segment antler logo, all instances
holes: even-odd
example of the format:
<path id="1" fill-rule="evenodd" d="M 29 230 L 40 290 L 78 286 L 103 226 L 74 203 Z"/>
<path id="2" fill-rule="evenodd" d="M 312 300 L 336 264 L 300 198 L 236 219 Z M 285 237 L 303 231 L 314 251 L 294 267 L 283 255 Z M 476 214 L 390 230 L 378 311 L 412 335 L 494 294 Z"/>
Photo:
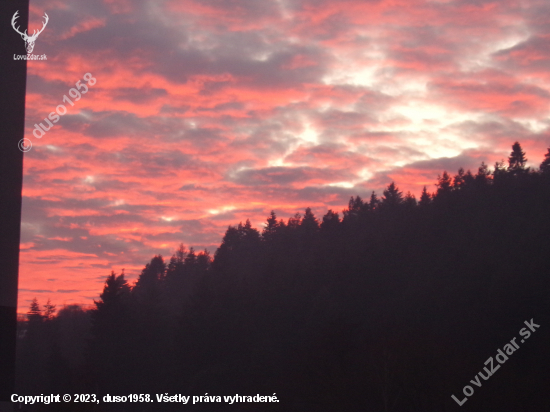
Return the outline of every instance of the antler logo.
<path id="1" fill-rule="evenodd" d="M 43 31 L 47 24 L 49 20 L 48 14 L 44 13 L 45 22 L 44 20 L 43 26 L 38 32 L 34 31 L 32 36 L 27 35 L 27 30 L 23 33 L 19 31 L 19 26 L 16 28 L 15 24 L 18 17 L 18 11 L 16 11 L 13 16 L 11 23 L 14 30 L 21 35 L 22 39 L 25 41 L 27 52 L 28 54 L 32 53 L 36 40 L 39 34 Z"/>

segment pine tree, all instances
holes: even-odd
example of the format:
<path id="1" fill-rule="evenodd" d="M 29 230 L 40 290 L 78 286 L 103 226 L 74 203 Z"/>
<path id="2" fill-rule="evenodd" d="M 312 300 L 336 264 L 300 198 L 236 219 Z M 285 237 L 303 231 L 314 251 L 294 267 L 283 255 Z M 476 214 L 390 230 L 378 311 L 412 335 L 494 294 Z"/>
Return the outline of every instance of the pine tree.
<path id="1" fill-rule="evenodd" d="M 99 302 L 94 300 L 96 307 L 91 313 L 92 325 L 92 338 L 89 343 L 89 358 L 93 373 L 96 377 L 100 390 L 121 390 L 127 380 L 134 375 L 127 372 L 135 360 L 131 357 L 129 349 L 135 348 L 137 342 L 131 332 L 132 328 L 130 313 L 130 288 L 123 274 L 117 276 L 113 270 L 106 280 Z"/>
<path id="2" fill-rule="evenodd" d="M 40 306 L 36 297 L 34 297 L 30 305 L 29 312 L 28 310 L 27 315 L 29 322 L 39 322 L 43 320 L 42 310 L 41 312 L 40 307 Z"/>
<path id="3" fill-rule="evenodd" d="M 491 174 L 487 166 L 484 162 L 482 162 L 475 177 L 475 180 L 477 184 L 482 185 L 489 183 Z"/>
<path id="4" fill-rule="evenodd" d="M 276 215 L 274 211 L 272 210 L 270 214 L 270 217 L 267 219 L 266 223 L 262 232 L 262 239 L 266 241 L 272 241 L 274 237 L 275 236 L 279 226 L 278 224 Z"/>
<path id="5" fill-rule="evenodd" d="M 238 228 L 231 225 L 229 225 L 225 233 L 221 243 L 217 250 L 215 252 L 213 264 L 213 268 L 215 273 L 222 273 L 226 271 L 232 261 L 232 257 L 234 253 L 237 249 L 240 242 Z"/>
<path id="6" fill-rule="evenodd" d="M 410 208 L 413 208 L 418 205 L 417 204 L 416 197 L 409 191 L 408 191 L 405 196 L 403 201 L 404 205 L 405 205 Z"/>
<path id="7" fill-rule="evenodd" d="M 184 259 L 188 252 L 183 243 L 181 243 L 176 251 L 172 256 L 168 265 L 167 273 L 167 277 L 171 272 L 176 272 L 179 267 L 183 266 Z"/>
<path id="8" fill-rule="evenodd" d="M 184 265 L 184 261 L 188 253 L 186 247 L 181 243 L 178 248 L 172 256 L 167 267 L 165 278 L 163 285 L 165 291 L 168 299 L 175 305 L 180 301 L 185 289 L 186 269 Z"/>
<path id="9" fill-rule="evenodd" d="M 314 215 L 311 210 L 311 208 L 307 207 L 309 208 L 306 208 L 304 216 L 301 221 L 300 226 L 303 231 L 312 233 L 316 232 L 319 228 L 319 224 L 318 221 Z"/>
<path id="10" fill-rule="evenodd" d="M 545 157 L 543 161 L 540 166 L 540 170 L 543 174 L 548 175 L 550 175 L 550 148 L 548 148 L 548 151 L 545 155 Z"/>
<path id="11" fill-rule="evenodd" d="M 515 142 L 512 147 L 512 151 L 508 159 L 508 171 L 512 174 L 516 174 L 528 171 L 525 167 L 527 160 L 525 156 L 525 153 L 518 142 Z"/>
<path id="12" fill-rule="evenodd" d="M 432 197 L 427 191 L 426 185 L 425 187 L 424 185 L 420 198 L 419 202 L 419 206 L 424 207 L 428 206 L 432 201 Z"/>
<path id="13" fill-rule="evenodd" d="M 495 182 L 499 182 L 506 178 L 507 174 L 507 169 L 505 165 L 503 160 L 501 161 L 497 161 L 494 166 L 493 177 Z"/>
<path id="14" fill-rule="evenodd" d="M 196 263 L 197 270 L 200 274 L 204 274 L 209 268 L 212 261 L 210 254 L 207 249 L 203 249 L 205 250 L 200 252 L 197 256 Z"/>
<path id="15" fill-rule="evenodd" d="M 44 306 L 44 313 L 43 315 L 46 320 L 50 320 L 53 318 L 56 311 L 56 305 L 51 304 L 51 302 L 49 298 Z"/>
<path id="16" fill-rule="evenodd" d="M 327 213 L 323 216 L 323 220 L 320 226 L 321 230 L 324 231 L 329 231 L 333 230 L 337 228 L 340 222 L 339 216 L 338 213 L 332 211 L 332 209 L 329 209 Z"/>
<path id="17" fill-rule="evenodd" d="M 113 307 L 119 307 L 128 297 L 130 292 L 130 288 L 123 272 L 118 277 L 113 270 L 105 282 L 103 291 L 100 295 L 100 301 L 93 301 L 96 306 L 96 310 L 100 310 Z"/>
<path id="18" fill-rule="evenodd" d="M 361 211 L 364 207 L 364 203 L 360 196 L 355 196 L 355 199 L 352 195 L 348 203 L 348 208 L 343 211 L 344 216 L 344 220 L 350 220 L 355 221 L 358 217 L 360 215 Z"/>
<path id="19" fill-rule="evenodd" d="M 381 202 L 381 206 L 385 208 L 393 208 L 398 206 L 403 203 L 403 197 L 402 192 L 399 191 L 394 182 L 391 182 L 383 193 L 383 197 Z"/>
<path id="20" fill-rule="evenodd" d="M 250 257 L 256 258 L 261 244 L 260 232 L 252 227 L 248 218 L 244 226 L 241 221 L 237 227 L 229 226 L 223 238 L 222 243 L 215 253 L 215 255 L 212 267 L 215 274 L 223 274 L 226 281 L 235 280 L 237 275 L 241 278 L 245 276 L 245 272 L 249 269 Z M 296 224 L 299 225 L 299 217 Z M 247 269 L 243 269 L 246 265 Z M 224 287 L 228 286 L 227 283 Z"/>
<path id="21" fill-rule="evenodd" d="M 368 204 L 368 210 L 372 212 L 376 210 L 379 206 L 380 205 L 380 201 L 377 196 L 375 192 L 376 191 L 372 191 Z"/>
<path id="22" fill-rule="evenodd" d="M 448 173 L 445 170 L 441 176 L 438 175 L 438 183 L 436 184 L 437 188 L 437 195 L 440 195 L 445 194 L 450 192 L 452 187 L 452 180 Z"/>
<path id="23" fill-rule="evenodd" d="M 197 257 L 196 255 L 193 247 L 191 247 L 187 255 L 184 260 L 184 267 L 189 270 L 191 271 L 193 270 L 195 266 L 197 261 Z"/>
<path id="24" fill-rule="evenodd" d="M 463 188 L 465 184 L 465 172 L 463 168 L 461 166 L 458 171 L 457 175 L 454 176 L 453 181 L 453 190 L 457 191 Z"/>
<path id="25" fill-rule="evenodd" d="M 181 276 L 183 272 L 183 265 L 185 257 L 188 252 L 184 245 L 180 244 L 178 248 L 172 256 L 167 267 L 166 274 L 166 280 L 170 283 Z"/>
<path id="26" fill-rule="evenodd" d="M 296 213 L 294 216 L 288 219 L 287 227 L 290 229 L 295 229 L 300 226 L 301 217 L 300 213 Z"/>
<path id="27" fill-rule="evenodd" d="M 162 255 L 155 255 L 142 271 L 132 291 L 133 295 L 137 297 L 142 302 L 146 302 L 151 303 L 156 302 L 158 303 L 161 299 L 160 292 L 161 294 L 161 285 L 165 279 L 166 273 L 166 267 Z"/>
<path id="28" fill-rule="evenodd" d="M 475 181 L 475 177 L 474 176 L 470 170 L 469 171 L 468 169 L 463 178 L 464 182 L 464 187 L 468 187 L 469 186 Z"/>
<path id="29" fill-rule="evenodd" d="M 238 245 L 240 236 L 238 228 L 233 226 L 229 225 L 223 238 L 220 246 L 216 252 L 216 256 L 217 255 L 222 252 L 229 251 L 233 250 Z"/>
<path id="30" fill-rule="evenodd" d="M 243 227 L 240 223 L 239 226 L 240 238 L 246 242 L 245 244 L 249 246 L 252 244 L 257 244 L 260 240 L 260 234 L 258 230 L 252 227 L 249 219 L 247 219 Z"/>

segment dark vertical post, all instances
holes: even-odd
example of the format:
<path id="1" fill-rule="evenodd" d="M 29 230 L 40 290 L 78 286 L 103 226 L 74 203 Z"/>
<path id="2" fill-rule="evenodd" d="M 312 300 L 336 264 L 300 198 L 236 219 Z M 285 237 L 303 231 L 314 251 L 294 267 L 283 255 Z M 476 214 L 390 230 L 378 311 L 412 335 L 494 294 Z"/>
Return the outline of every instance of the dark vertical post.
<path id="1" fill-rule="evenodd" d="M 27 28 L 29 0 L 0 1 L 0 98 L 2 103 L 0 113 L 0 412 L 15 410 L 10 398 L 14 390 L 15 376 L 16 320 L 21 214 L 23 158 L 23 152 L 19 150 L 18 143 L 24 136 L 26 77 L 27 63 L 23 60 L 14 60 L 14 54 L 27 54 L 21 36 L 14 31 L 11 25 L 11 19 L 14 13 L 19 10 L 18 24 L 23 31 Z"/>

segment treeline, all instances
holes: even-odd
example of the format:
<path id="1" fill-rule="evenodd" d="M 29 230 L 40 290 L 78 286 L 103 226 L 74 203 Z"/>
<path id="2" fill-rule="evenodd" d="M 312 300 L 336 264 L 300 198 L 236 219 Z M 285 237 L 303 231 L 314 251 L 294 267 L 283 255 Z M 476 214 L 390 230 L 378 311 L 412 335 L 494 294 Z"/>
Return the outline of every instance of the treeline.
<path id="1" fill-rule="evenodd" d="M 485 365 L 486 360 L 513 338 L 529 319 L 542 326 L 497 372 L 481 385 L 462 407 L 462 411 L 547 411 L 550 361 L 547 348 L 550 341 L 550 274 L 548 260 L 550 249 L 550 148 L 538 170 L 529 170 L 520 144 L 514 143 L 507 165 L 498 162 L 492 171 L 483 163 L 475 173 L 461 169 L 453 176 L 444 171 L 437 179 L 435 194 L 424 189 L 418 200 L 411 193 L 403 194 L 392 181 L 379 199 L 374 191 L 367 200 L 353 196 L 343 214 L 330 210 L 319 220 L 309 208 L 285 221 L 272 212 L 261 232 L 247 223 L 229 227 L 212 260 L 207 251 L 197 253 L 182 246 L 167 262 L 158 254 L 146 265 L 134 286 L 129 285 L 124 274 L 110 274 L 94 310 L 85 312 L 73 307 L 44 317 L 35 305 L 19 345 L 19 393 L 87 393 L 104 394 L 267 395 L 278 394 L 279 404 L 231 404 L 233 410 L 332 411 L 445 411 L 459 408 L 451 395 L 464 399 L 463 388 Z M 57 405 L 43 409 L 141 411 L 180 410 L 184 405 L 127 403 L 112 405 Z M 198 411 L 220 411 L 224 404 L 202 404 L 190 406 Z"/>

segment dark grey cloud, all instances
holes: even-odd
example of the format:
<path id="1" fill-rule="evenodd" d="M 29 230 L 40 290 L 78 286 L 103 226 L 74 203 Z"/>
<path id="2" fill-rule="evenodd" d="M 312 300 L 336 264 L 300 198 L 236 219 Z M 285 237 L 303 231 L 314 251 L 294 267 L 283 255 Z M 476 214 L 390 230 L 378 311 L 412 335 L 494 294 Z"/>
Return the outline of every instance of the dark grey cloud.
<path id="1" fill-rule="evenodd" d="M 445 157 L 434 159 L 424 160 L 410 163 L 402 168 L 413 169 L 430 172 L 434 170 L 446 171 L 453 175 L 459 168 L 470 169 L 475 173 L 476 170 L 480 163 L 478 158 L 472 157 L 466 153 L 461 153 L 460 155 L 453 157 Z M 435 182 L 435 175 L 434 180 Z"/>
<path id="2" fill-rule="evenodd" d="M 312 179 L 322 179 L 326 181 L 343 181 L 354 177 L 350 172 L 334 170 L 328 168 L 324 169 L 308 167 L 271 167 L 262 169 L 246 169 L 235 173 L 231 176 L 227 176 L 228 180 L 247 186 L 252 185 L 287 185 L 295 182 L 306 181 Z"/>
<path id="3" fill-rule="evenodd" d="M 167 89 L 159 88 L 147 87 L 135 88 L 123 87 L 116 90 L 112 97 L 115 99 L 120 99 L 130 101 L 136 103 L 147 103 L 160 97 L 168 95 Z"/>

